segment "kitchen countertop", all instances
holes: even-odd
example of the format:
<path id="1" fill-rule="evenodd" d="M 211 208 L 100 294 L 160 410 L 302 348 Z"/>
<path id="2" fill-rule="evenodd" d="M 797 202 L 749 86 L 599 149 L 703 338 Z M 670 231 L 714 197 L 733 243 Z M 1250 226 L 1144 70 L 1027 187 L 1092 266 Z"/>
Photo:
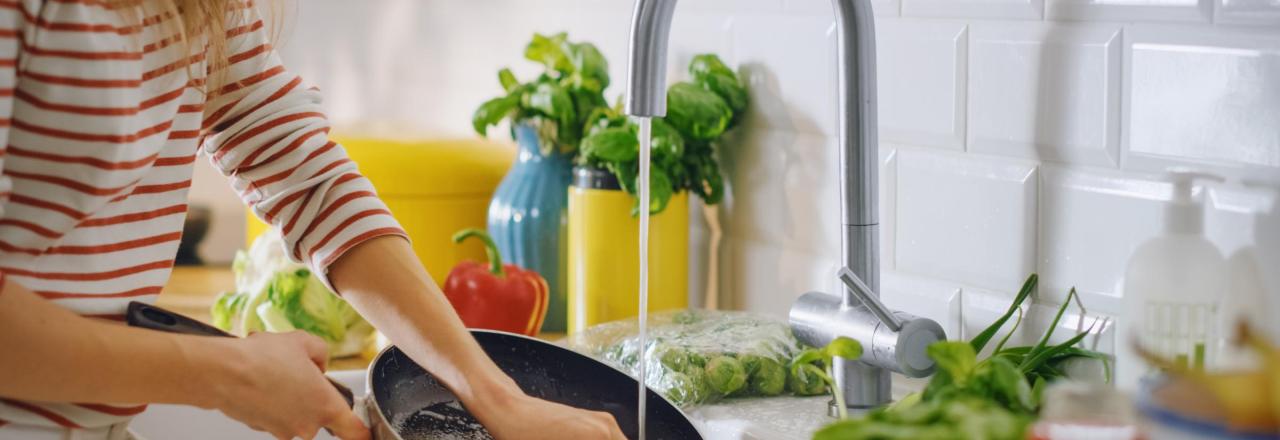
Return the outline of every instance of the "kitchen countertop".
<path id="1" fill-rule="evenodd" d="M 210 308 L 218 295 L 223 292 L 235 290 L 235 278 L 229 266 L 181 266 L 175 267 L 169 280 L 158 297 L 156 305 L 207 323 L 211 321 Z M 331 360 L 329 370 L 365 370 L 372 359 L 366 356 Z M 558 340 L 565 336 L 561 333 L 544 333 L 537 337 L 547 340 Z"/>

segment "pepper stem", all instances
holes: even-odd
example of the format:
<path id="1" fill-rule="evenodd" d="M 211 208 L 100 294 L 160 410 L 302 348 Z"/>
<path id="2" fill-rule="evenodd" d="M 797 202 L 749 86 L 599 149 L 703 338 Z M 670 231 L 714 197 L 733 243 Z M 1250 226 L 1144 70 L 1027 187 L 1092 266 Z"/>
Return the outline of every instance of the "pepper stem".
<path id="1" fill-rule="evenodd" d="M 490 267 L 490 272 L 494 275 L 500 277 L 505 276 L 503 265 L 502 258 L 496 244 L 490 236 L 484 230 L 473 228 L 459 231 L 453 235 L 452 239 L 454 243 L 460 243 L 471 237 L 475 237 L 481 240 L 484 244 Z"/>

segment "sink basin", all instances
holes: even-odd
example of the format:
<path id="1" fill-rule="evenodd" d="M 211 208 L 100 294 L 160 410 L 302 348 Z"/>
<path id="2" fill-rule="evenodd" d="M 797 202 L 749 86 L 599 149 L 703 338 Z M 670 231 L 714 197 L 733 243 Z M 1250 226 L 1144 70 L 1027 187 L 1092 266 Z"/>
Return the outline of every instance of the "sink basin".
<path id="1" fill-rule="evenodd" d="M 749 399 L 733 400 L 692 409 L 687 413 L 707 440 L 809 440 L 815 430 L 832 421 L 825 413 L 829 397 L 781 397 L 765 399 Z M 147 411 L 135 419 L 130 428 L 143 438 L 150 439 L 224 440 L 229 438 L 253 440 L 273 440 L 270 435 L 254 431 L 216 411 L 176 405 L 151 405 Z M 329 376 L 349 387 L 359 396 L 365 393 L 365 372 L 353 371 L 330 372 Z M 896 376 L 893 382 L 894 397 L 897 398 L 923 386 L 924 381 Z M 315 439 L 335 439 L 322 432 Z"/>

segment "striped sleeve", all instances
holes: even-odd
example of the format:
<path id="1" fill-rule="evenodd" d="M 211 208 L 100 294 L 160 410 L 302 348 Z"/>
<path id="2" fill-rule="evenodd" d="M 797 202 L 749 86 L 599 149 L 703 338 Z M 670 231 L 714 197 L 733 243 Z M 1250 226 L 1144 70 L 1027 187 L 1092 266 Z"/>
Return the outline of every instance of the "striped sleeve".
<path id="1" fill-rule="evenodd" d="M 212 93 L 205 109 L 205 127 L 210 131 L 202 150 L 222 172 L 232 178 L 233 186 L 255 214 L 281 231 L 292 258 L 310 265 L 324 280 L 327 267 L 347 250 L 362 242 L 378 236 L 393 235 L 407 237 L 384 204 L 378 198 L 371 183 L 361 175 L 342 147 L 327 139 L 329 125 L 322 111 L 319 91 L 304 85 L 301 79 L 285 70 L 265 36 L 261 19 L 251 12 L 242 25 L 229 29 L 228 53 L 230 63 L 219 90 Z"/>
<path id="2" fill-rule="evenodd" d="M 4 169 L 13 113 L 15 92 L 17 84 L 17 65 L 21 51 L 20 35 L 25 29 L 25 3 L 14 1 L 0 2 L 0 170 Z M 6 173 L 0 173 L 0 200 L 8 200 L 12 195 L 13 183 L 11 177 Z M 3 287 L 4 273 L 0 271 L 0 287 Z M 4 217 L 4 210 L 0 206 L 0 218 Z"/>

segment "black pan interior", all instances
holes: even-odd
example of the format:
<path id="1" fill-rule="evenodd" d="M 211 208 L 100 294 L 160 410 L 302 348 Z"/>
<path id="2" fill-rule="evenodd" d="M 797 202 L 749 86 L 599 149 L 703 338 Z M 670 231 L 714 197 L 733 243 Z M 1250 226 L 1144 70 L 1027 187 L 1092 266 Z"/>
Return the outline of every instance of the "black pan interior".
<path id="1" fill-rule="evenodd" d="M 532 396 L 581 408 L 607 412 L 613 415 L 628 438 L 637 439 L 637 383 L 632 377 L 582 354 L 543 341 L 504 333 L 474 330 L 473 334 L 482 347 L 501 369 L 514 378 L 524 391 Z M 405 440 L 436 439 L 480 439 L 489 438 L 480 425 L 469 416 L 453 394 L 399 350 L 394 348 L 381 355 L 372 369 L 373 395 L 383 415 Z M 650 389 L 648 393 L 646 438 L 667 440 L 700 439 L 700 435 L 683 413 Z"/>

